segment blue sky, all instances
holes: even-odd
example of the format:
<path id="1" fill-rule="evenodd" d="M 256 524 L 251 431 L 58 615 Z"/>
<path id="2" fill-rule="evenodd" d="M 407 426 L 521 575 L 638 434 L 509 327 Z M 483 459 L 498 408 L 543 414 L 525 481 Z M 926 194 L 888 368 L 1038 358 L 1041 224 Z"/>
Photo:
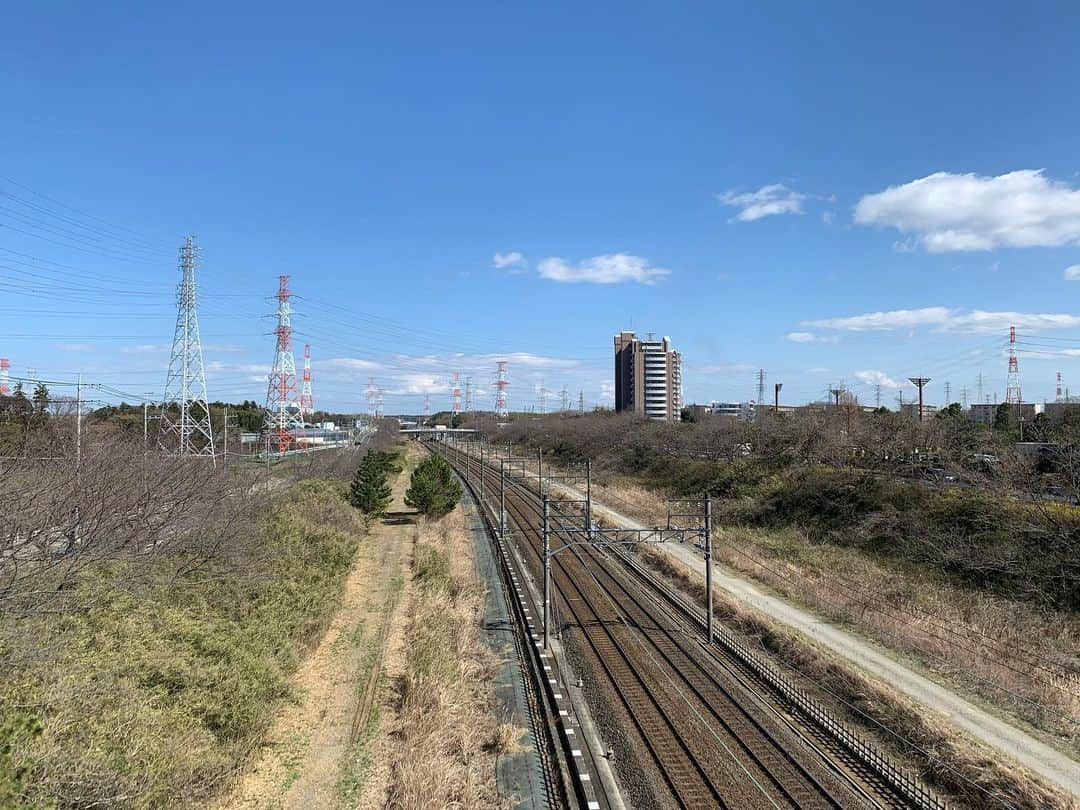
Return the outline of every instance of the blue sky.
<path id="1" fill-rule="evenodd" d="M 684 354 L 686 401 L 753 398 L 757 367 L 784 384 L 784 399 L 806 402 L 842 380 L 868 402 L 878 381 L 889 403 L 906 376 L 929 375 L 931 402 L 984 380 L 984 396 L 1004 394 L 1007 326 L 1017 323 L 1025 399 L 1052 398 L 1056 371 L 1080 391 L 1080 282 L 1066 280 L 1067 268 L 1080 265 L 1080 159 L 1076 4 L 916 3 L 893 6 L 853 3 L 368 4 L 266 5 L 57 3 L 6 9 L 0 27 L 0 356 L 10 357 L 14 374 L 66 379 L 76 372 L 124 391 L 160 396 L 174 319 L 175 252 L 184 234 L 195 233 L 203 250 L 201 319 L 211 398 L 262 400 L 273 351 L 271 301 L 279 272 L 293 276 L 298 347 L 313 345 L 316 405 L 362 410 L 369 376 L 379 381 L 389 411 L 447 407 L 450 374 L 472 374 L 479 404 L 490 406 L 495 358 L 509 357 L 512 407 L 536 404 L 541 376 L 554 404 L 562 387 L 592 403 L 611 403 L 611 335 L 624 328 L 668 334 Z"/>

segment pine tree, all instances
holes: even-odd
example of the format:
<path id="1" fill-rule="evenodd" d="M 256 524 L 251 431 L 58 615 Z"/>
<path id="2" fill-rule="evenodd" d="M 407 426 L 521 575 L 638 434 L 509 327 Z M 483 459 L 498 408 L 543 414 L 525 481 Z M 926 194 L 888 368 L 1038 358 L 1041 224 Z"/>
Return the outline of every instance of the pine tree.
<path id="1" fill-rule="evenodd" d="M 370 451 L 364 458 L 357 470 L 350 488 L 348 499 L 351 504 L 370 516 L 384 516 L 392 498 L 391 488 L 388 481 L 389 469 L 384 454 Z"/>
<path id="2" fill-rule="evenodd" d="M 454 477 L 449 464 L 439 456 L 429 456 L 414 469 L 410 481 L 410 486 L 405 495 L 405 503 L 430 517 L 439 518 L 453 510 L 462 495 L 461 485 Z"/>

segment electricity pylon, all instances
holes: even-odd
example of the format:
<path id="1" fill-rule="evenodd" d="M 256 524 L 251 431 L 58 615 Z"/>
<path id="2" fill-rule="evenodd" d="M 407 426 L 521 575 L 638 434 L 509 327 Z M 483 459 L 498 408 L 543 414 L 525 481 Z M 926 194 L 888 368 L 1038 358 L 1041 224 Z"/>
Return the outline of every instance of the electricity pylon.
<path id="1" fill-rule="evenodd" d="M 179 252 L 179 266 L 182 276 L 177 292 L 178 311 L 171 357 L 165 387 L 160 420 L 159 447 L 174 455 L 215 457 L 213 437 L 208 406 L 196 302 L 196 285 L 195 272 L 198 262 L 199 249 L 195 245 L 194 237 L 188 235 Z"/>

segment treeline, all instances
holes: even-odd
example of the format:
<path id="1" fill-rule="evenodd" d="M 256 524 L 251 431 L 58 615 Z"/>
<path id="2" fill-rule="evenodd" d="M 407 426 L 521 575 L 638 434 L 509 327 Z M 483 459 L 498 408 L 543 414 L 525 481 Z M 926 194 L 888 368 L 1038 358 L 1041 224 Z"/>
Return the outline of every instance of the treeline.
<path id="1" fill-rule="evenodd" d="M 1080 611 L 1080 511 L 1067 501 L 1080 495 L 1080 454 L 1070 444 L 1062 447 L 1048 470 L 1040 458 L 1027 458 L 1016 451 L 1010 437 L 959 417 L 947 417 L 922 425 L 893 413 L 846 413 L 838 411 L 772 416 L 755 425 L 710 419 L 690 424 L 651 422 L 626 415 L 591 414 L 572 418 L 553 417 L 515 421 L 491 438 L 543 448 L 548 455 L 567 463 L 592 458 L 594 472 L 602 479 L 626 478 L 674 497 L 713 496 L 718 520 L 729 526 L 800 527 L 811 541 L 858 547 L 871 554 L 929 567 L 969 587 L 991 588 L 1005 596 Z"/>

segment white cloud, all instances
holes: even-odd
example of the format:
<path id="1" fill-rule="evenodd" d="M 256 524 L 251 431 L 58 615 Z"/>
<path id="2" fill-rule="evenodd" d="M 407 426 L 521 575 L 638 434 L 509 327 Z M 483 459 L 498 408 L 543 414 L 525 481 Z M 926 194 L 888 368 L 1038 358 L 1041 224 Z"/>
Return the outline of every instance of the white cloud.
<path id="1" fill-rule="evenodd" d="M 1080 316 L 1068 314 L 993 312 L 978 310 L 966 311 L 943 307 L 928 307 L 912 310 L 897 310 L 868 313 L 847 317 L 806 321 L 801 324 L 805 326 L 850 331 L 887 331 L 925 326 L 933 327 L 936 332 L 957 332 L 987 334 L 1006 331 L 1011 326 L 1031 331 L 1080 327 Z"/>
<path id="2" fill-rule="evenodd" d="M 862 225 L 890 227 L 913 235 L 915 242 L 929 252 L 991 250 L 1000 247 L 1059 246 L 1080 241 L 1080 191 L 1060 182 L 1047 179 L 1041 170 L 1017 170 L 997 176 L 940 172 L 863 197 L 855 207 L 855 222 Z"/>
<path id="3" fill-rule="evenodd" d="M 131 354 L 158 353 L 170 352 L 172 346 L 165 344 L 137 344 L 139 345 L 124 346 L 120 347 L 120 352 Z"/>
<path id="4" fill-rule="evenodd" d="M 670 274 L 670 270 L 651 266 L 645 258 L 622 253 L 603 255 L 583 260 L 576 265 L 569 264 L 563 259 L 556 257 L 549 257 L 541 260 L 537 267 L 540 276 L 555 281 L 569 283 L 584 282 L 602 284 L 610 284 L 626 282 L 635 282 L 645 284 L 653 284 Z"/>
<path id="5" fill-rule="evenodd" d="M 865 370 L 855 372 L 854 376 L 860 382 L 869 385 L 880 385 L 886 388 L 898 388 L 902 387 L 902 383 L 896 381 L 883 372 L 878 370 Z"/>
<path id="6" fill-rule="evenodd" d="M 68 352 L 92 352 L 96 349 L 93 345 L 82 343 L 59 343 L 55 345 L 58 350 Z"/>
<path id="7" fill-rule="evenodd" d="M 1080 281 L 1080 264 L 1072 265 L 1066 268 L 1063 275 L 1065 280 L 1070 281 Z"/>
<path id="8" fill-rule="evenodd" d="M 839 338 L 835 336 L 825 336 L 803 331 L 790 332 L 786 335 L 786 339 L 792 342 L 801 343 L 811 343 L 815 342 L 824 343 L 833 343 L 838 342 Z"/>
<path id="9" fill-rule="evenodd" d="M 313 360 L 312 364 L 315 369 L 348 372 L 365 371 L 369 371 L 381 368 L 381 364 L 371 361 L 358 358 L 346 357 L 341 357 L 322 360 Z"/>
<path id="10" fill-rule="evenodd" d="M 749 222 L 769 216 L 787 214 L 803 214 L 802 201 L 806 199 L 806 195 L 793 191 L 783 184 L 777 183 L 763 186 L 756 191 L 739 193 L 729 190 L 717 195 L 717 199 L 723 204 L 741 209 L 732 221 Z"/>
<path id="11" fill-rule="evenodd" d="M 450 384 L 445 375 L 432 375 L 417 373 L 391 375 L 391 388 L 387 393 L 393 395 L 437 394 L 450 392 Z"/>
<path id="12" fill-rule="evenodd" d="M 495 253 L 492 259 L 492 266 L 498 269 L 524 268 L 527 263 L 523 254 L 517 251 L 512 251 L 507 253 Z"/>
<path id="13" fill-rule="evenodd" d="M 832 225 L 835 219 L 835 214 L 832 210 L 827 210 L 822 213 L 822 220 L 824 225 L 828 226 Z"/>

